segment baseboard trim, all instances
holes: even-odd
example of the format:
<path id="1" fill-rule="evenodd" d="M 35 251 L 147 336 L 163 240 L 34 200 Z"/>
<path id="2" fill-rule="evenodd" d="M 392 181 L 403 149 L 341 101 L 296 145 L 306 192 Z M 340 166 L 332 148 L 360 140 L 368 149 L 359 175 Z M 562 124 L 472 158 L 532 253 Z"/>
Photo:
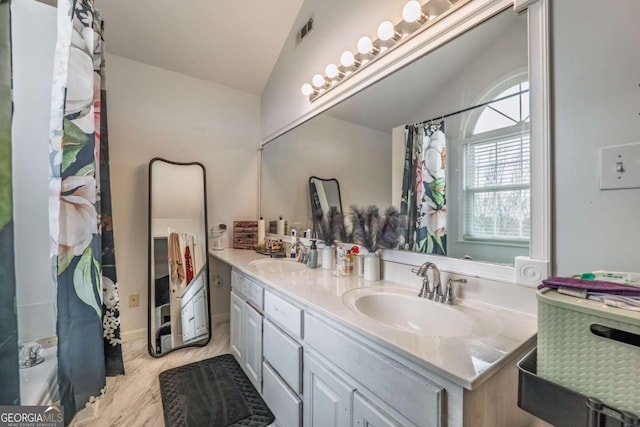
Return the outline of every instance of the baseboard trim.
<path id="1" fill-rule="evenodd" d="M 122 331 L 121 336 L 122 342 L 127 342 L 133 340 L 147 337 L 147 329 L 145 328 L 135 330 L 123 332 Z M 219 313 L 211 316 L 212 324 L 221 323 L 230 321 L 230 313 Z"/>
<path id="2" fill-rule="evenodd" d="M 230 313 L 222 313 L 218 314 L 212 315 L 212 324 L 226 322 L 230 321 Z"/>
<path id="3" fill-rule="evenodd" d="M 122 342 L 127 342 L 133 340 L 147 337 L 147 330 L 146 328 L 142 328 L 140 329 L 123 332 L 121 334 L 121 338 Z"/>

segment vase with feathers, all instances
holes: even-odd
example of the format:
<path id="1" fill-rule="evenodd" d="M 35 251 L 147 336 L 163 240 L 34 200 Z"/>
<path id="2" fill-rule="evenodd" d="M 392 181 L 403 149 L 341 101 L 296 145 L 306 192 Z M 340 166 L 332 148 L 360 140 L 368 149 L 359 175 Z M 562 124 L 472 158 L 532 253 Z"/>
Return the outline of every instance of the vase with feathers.
<path id="1" fill-rule="evenodd" d="M 380 280 L 380 271 L 378 253 L 381 249 L 392 249 L 398 246 L 405 224 L 406 215 L 402 215 L 397 208 L 390 206 L 384 209 L 382 213 L 378 207 L 374 205 L 370 205 L 366 207 L 359 207 L 353 204 L 349 209 L 347 216 L 349 227 L 349 236 L 351 241 L 365 248 L 369 253 L 365 258 L 365 280 Z"/>

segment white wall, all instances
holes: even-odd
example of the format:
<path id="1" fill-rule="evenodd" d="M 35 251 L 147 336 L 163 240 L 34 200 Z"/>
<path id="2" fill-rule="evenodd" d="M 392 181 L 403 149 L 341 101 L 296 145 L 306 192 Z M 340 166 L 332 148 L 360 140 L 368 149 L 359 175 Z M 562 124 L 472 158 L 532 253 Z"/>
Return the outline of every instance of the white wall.
<path id="1" fill-rule="evenodd" d="M 311 176 L 323 178 L 335 178 L 339 181 L 343 209 L 346 210 L 352 203 L 363 206 L 373 204 L 382 207 L 391 205 L 391 135 L 386 133 L 330 117 L 324 113 L 283 135 L 264 147 L 261 177 L 261 214 L 266 221 L 275 220 L 281 215 L 288 221 L 290 226 L 299 221 L 304 229 L 312 218 L 309 198 L 308 181 Z"/>
<path id="2" fill-rule="evenodd" d="M 121 313 L 122 331 L 127 332 L 146 328 L 147 318 L 147 229 L 148 163 L 154 156 L 176 161 L 198 161 L 204 164 L 207 175 L 208 223 L 223 222 L 231 227 L 233 220 L 255 219 L 257 215 L 257 185 L 259 126 L 260 121 L 259 100 L 257 96 L 108 54 L 106 66 L 110 157 L 118 279 L 122 304 Z M 212 306 L 227 313 L 229 306 L 219 307 L 215 301 L 228 297 L 223 288 L 211 289 Z M 127 308 L 128 293 L 140 292 L 140 308 Z"/>
<path id="3" fill-rule="evenodd" d="M 636 0 L 622 0 L 607 2 L 604 11 L 599 0 L 564 0 L 552 2 L 553 66 L 552 71 L 553 85 L 554 195 L 554 259 L 556 272 L 565 275 L 587 271 L 597 268 L 627 271 L 640 271 L 639 245 L 640 239 L 640 189 L 599 191 L 598 186 L 599 168 L 598 164 L 599 148 L 640 141 L 640 24 L 640 3 Z"/>
<path id="4" fill-rule="evenodd" d="M 49 174 L 48 153 L 51 89 L 56 28 L 56 8 L 30 0 L 12 1 L 13 80 L 14 112 L 12 131 L 13 193 L 14 200 L 15 252 L 19 338 L 21 342 L 51 337 L 55 336 L 54 294 L 49 255 L 48 180 Z"/>

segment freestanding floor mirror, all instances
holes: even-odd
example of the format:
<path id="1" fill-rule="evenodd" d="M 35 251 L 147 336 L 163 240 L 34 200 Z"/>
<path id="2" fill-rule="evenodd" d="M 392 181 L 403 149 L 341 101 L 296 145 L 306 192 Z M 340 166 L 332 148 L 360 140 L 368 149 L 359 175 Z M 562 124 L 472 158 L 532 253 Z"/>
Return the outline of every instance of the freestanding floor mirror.
<path id="1" fill-rule="evenodd" d="M 148 255 L 148 349 L 151 356 L 158 357 L 177 349 L 189 346 L 204 346 L 209 342 L 211 335 L 208 262 L 206 175 L 204 166 L 199 163 L 180 163 L 154 157 L 149 164 Z"/>

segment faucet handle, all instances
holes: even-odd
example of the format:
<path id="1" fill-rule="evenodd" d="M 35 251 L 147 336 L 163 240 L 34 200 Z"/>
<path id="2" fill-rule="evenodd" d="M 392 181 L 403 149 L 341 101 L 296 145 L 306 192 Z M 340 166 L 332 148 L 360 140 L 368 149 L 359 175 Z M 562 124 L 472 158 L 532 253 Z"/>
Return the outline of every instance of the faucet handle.
<path id="1" fill-rule="evenodd" d="M 433 294 L 431 291 L 428 277 L 424 275 L 423 283 L 422 287 L 418 295 L 418 297 L 431 299 L 433 298 Z"/>
<path id="2" fill-rule="evenodd" d="M 467 278 L 462 278 L 460 279 L 448 279 L 447 285 L 443 299 L 443 302 L 449 305 L 458 305 L 457 299 L 455 295 L 453 287 L 453 283 L 467 283 Z"/>

